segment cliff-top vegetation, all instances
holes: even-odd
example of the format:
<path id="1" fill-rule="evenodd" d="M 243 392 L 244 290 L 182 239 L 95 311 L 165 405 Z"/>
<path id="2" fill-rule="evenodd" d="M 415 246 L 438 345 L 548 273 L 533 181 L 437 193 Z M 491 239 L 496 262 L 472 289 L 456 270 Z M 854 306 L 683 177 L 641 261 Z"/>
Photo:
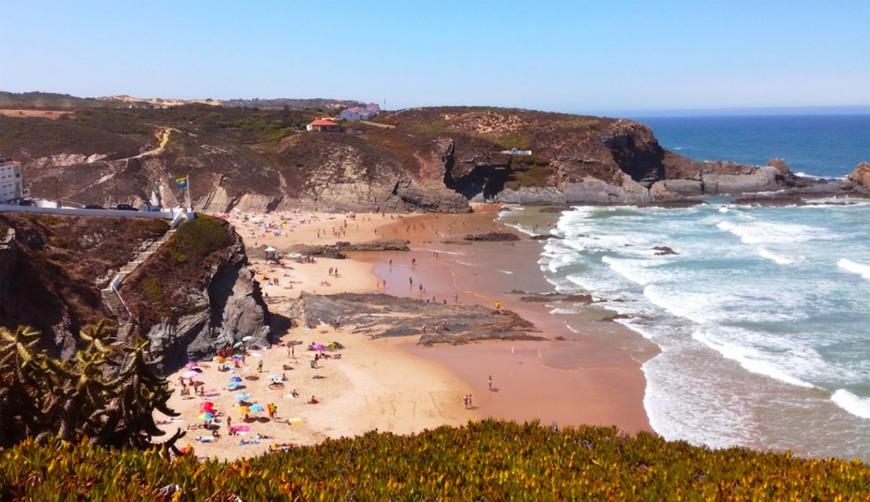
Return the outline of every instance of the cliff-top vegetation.
<path id="1" fill-rule="evenodd" d="M 107 450 L 99 447 L 70 444 L 39 446 L 30 440 L 0 453 L 0 498 L 5 500 L 50 499 L 62 492 L 81 499 L 152 500 L 681 500 L 866 500 L 870 471 L 868 465 L 836 459 L 800 459 L 785 453 L 761 453 L 738 448 L 713 450 L 665 440 L 646 432 L 630 438 L 613 428 L 587 427 L 557 431 L 537 423 L 519 424 L 488 420 L 457 429 L 444 427 L 409 436 L 372 432 L 360 437 L 325 441 L 319 446 L 292 448 L 285 452 L 227 463 L 196 460 L 195 450 L 175 460 L 164 451 Z"/>

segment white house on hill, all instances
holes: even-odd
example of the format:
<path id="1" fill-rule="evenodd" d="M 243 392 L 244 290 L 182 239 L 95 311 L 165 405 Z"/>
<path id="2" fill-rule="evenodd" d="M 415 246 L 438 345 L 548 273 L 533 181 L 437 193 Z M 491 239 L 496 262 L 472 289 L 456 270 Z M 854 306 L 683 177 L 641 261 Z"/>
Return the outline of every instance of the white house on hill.
<path id="1" fill-rule="evenodd" d="M 369 120 L 375 117 L 380 111 L 379 105 L 373 103 L 367 105 L 364 107 L 353 107 L 343 110 L 339 115 L 339 119 L 350 121 Z"/>

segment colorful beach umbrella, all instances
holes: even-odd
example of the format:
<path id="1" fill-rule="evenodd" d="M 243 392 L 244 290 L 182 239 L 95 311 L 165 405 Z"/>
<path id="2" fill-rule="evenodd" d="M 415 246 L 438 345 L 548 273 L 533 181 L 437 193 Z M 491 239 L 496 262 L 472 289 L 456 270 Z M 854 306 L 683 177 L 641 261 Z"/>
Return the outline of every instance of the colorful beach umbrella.
<path id="1" fill-rule="evenodd" d="M 191 369 L 197 367 L 197 363 L 192 361 L 189 361 L 185 366 L 185 368 Z"/>
<path id="2" fill-rule="evenodd" d="M 265 411 L 265 409 L 261 406 L 257 404 L 254 404 L 249 407 L 251 411 L 260 412 Z"/>
<path id="3" fill-rule="evenodd" d="M 215 356 L 213 360 L 218 363 L 223 363 L 225 360 L 226 359 L 222 356 Z"/>
<path id="4" fill-rule="evenodd" d="M 238 383 L 242 382 L 242 378 L 239 376 L 233 376 L 230 378 L 230 382 L 233 382 Z"/>
<path id="5" fill-rule="evenodd" d="M 241 384 L 236 382 L 232 382 L 227 385 L 227 389 L 230 390 L 234 390 L 238 389 L 241 385 Z"/>
<path id="6" fill-rule="evenodd" d="M 238 400 L 247 400 L 251 397 L 246 393 L 238 393 L 233 397 Z"/>
<path id="7" fill-rule="evenodd" d="M 238 409 L 239 412 L 248 412 L 252 410 L 247 406 L 239 406 Z"/>
<path id="8" fill-rule="evenodd" d="M 195 371 L 191 370 L 188 371 L 182 374 L 182 377 L 186 379 L 191 379 L 195 377 L 199 376 L 199 373 Z"/>
<path id="9" fill-rule="evenodd" d="M 199 416 L 200 419 L 210 419 L 214 418 L 214 414 L 213 413 L 205 412 L 206 413 L 201 413 Z"/>

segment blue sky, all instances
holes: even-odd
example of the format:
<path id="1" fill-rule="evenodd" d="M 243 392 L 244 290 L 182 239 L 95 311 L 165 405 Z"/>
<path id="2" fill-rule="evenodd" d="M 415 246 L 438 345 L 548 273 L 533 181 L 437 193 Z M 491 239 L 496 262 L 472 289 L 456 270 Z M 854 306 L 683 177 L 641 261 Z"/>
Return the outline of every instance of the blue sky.
<path id="1" fill-rule="evenodd" d="M 0 48 L 0 90 L 60 92 L 85 97 L 126 94 L 138 97 L 192 98 L 339 98 L 377 102 L 388 109 L 444 105 L 488 105 L 579 113 L 708 109 L 870 105 L 870 0 L 812 1 L 707 1 L 498 1 L 478 0 L 332 1 L 64 0 L 1 0 L 0 5 L 4 41 Z"/>

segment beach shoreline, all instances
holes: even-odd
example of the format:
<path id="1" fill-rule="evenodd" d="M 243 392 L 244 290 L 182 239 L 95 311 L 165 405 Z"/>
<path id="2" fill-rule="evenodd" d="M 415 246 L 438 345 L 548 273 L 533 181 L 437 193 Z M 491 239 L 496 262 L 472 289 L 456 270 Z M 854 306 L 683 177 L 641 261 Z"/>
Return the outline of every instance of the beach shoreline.
<path id="1" fill-rule="evenodd" d="M 306 213 L 227 216 L 250 249 L 271 246 L 281 253 L 295 243 L 318 244 L 395 239 L 409 240 L 411 252 L 356 252 L 343 259 L 316 258 L 313 263 L 288 262 L 286 269 L 256 258 L 249 265 L 262 287 L 271 312 L 288 317 L 287 309 L 302 291 L 315 294 L 380 292 L 431 301 L 483 305 L 513 310 L 536 325 L 534 334 L 548 338 L 542 341 L 490 341 L 464 345 L 423 347 L 416 344 L 418 336 L 393 339 L 370 339 L 353 333 L 353 326 L 294 327 L 270 349 L 252 350 L 245 362 L 227 372 L 216 372 L 216 362 L 199 362 L 206 367 L 195 378 L 206 390 L 206 397 L 172 395 L 169 406 L 182 413 L 180 422 L 162 418 L 166 432 L 203 423 L 202 403 L 210 402 L 219 415 L 211 419 L 222 437 L 209 439 L 203 429 L 192 429 L 179 445 L 192 445 L 199 457 L 228 460 L 256 455 L 291 445 L 317 444 L 330 437 L 357 436 L 372 430 L 408 434 L 443 425 L 456 426 L 484 418 L 555 423 L 559 426 L 597 425 L 614 426 L 628 433 L 651 430 L 643 405 L 644 379 L 639 365 L 651 352 L 619 346 L 627 328 L 592 317 L 588 324 L 592 335 L 573 332 L 548 312 L 547 303 L 523 303 L 516 294 L 505 294 L 498 276 L 510 275 L 532 291 L 553 291 L 534 266 L 541 244 L 527 239 L 514 243 L 463 243 L 461 237 L 467 234 L 505 228 L 496 221 L 498 207 L 485 205 L 466 215 L 333 215 Z M 239 426 L 244 416 L 227 385 L 232 375 L 241 378 L 247 394 L 265 409 L 270 402 L 278 406 L 276 416 L 266 421 L 264 413 L 247 413 L 254 420 L 241 435 L 226 437 L 226 417 Z M 346 347 L 313 369 L 308 344 L 334 342 Z M 480 258 L 486 262 L 499 256 L 509 260 L 493 269 L 468 273 L 469 263 Z M 281 389 L 270 389 L 271 377 L 285 378 Z M 178 386 L 178 376 L 192 369 L 188 368 L 169 377 Z M 302 404 L 313 396 L 319 401 L 316 405 Z M 297 388 L 299 398 L 285 397 Z M 466 406 L 465 397 L 470 394 L 473 404 Z"/>

